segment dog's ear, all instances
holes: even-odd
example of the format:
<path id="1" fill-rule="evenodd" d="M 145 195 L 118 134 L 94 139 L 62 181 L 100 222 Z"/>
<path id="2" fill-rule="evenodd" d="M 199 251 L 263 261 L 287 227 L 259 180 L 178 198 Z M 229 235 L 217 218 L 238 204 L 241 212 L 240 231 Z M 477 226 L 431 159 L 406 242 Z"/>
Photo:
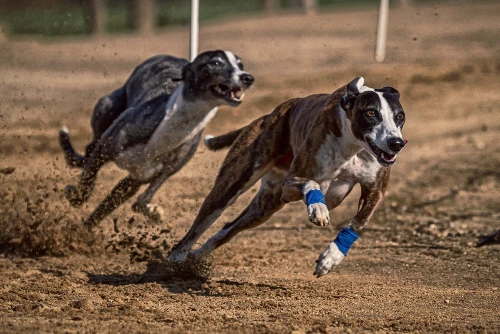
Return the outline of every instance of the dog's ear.
<path id="1" fill-rule="evenodd" d="M 350 82 L 347 86 L 347 95 L 344 96 L 341 101 L 341 105 L 344 110 L 349 110 L 352 106 L 355 98 L 360 94 L 360 90 L 364 83 L 364 78 L 362 77 L 356 77 L 355 79 Z"/>
<path id="2" fill-rule="evenodd" d="M 397 90 L 392 87 L 386 86 L 388 87 L 379 88 L 381 89 L 376 89 L 377 92 L 387 93 L 393 95 L 398 99 L 400 98 L 400 94 Z"/>
<path id="3" fill-rule="evenodd" d="M 191 82 L 195 80 L 195 74 L 192 68 L 193 64 L 191 63 L 187 63 L 182 69 L 182 80 L 185 82 Z"/>

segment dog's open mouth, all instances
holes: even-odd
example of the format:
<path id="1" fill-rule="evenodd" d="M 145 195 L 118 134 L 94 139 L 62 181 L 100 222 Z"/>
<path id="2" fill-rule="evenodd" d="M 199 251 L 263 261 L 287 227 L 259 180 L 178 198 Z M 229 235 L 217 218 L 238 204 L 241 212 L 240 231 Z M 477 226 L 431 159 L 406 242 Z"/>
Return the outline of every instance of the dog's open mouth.
<path id="1" fill-rule="evenodd" d="M 241 103 L 245 95 L 243 91 L 240 87 L 232 87 L 232 88 L 226 85 L 222 84 L 218 84 L 211 87 L 211 91 L 217 96 L 224 98 L 226 100 L 231 103 Z"/>
<path id="2" fill-rule="evenodd" d="M 396 161 L 396 159 L 397 155 L 395 154 L 389 153 L 379 148 L 371 139 L 367 138 L 365 138 L 366 141 L 372 151 L 376 156 L 379 163 L 384 166 L 387 167 L 393 165 Z"/>

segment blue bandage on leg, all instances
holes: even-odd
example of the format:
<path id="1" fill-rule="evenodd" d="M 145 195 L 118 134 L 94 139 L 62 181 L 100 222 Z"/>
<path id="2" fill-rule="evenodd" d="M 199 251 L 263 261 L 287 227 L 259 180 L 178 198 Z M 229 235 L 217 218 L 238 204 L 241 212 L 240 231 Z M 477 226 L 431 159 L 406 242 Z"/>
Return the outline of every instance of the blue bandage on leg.
<path id="1" fill-rule="evenodd" d="M 308 206 L 312 204 L 322 203 L 322 204 L 326 205 L 325 198 L 325 197 L 321 191 L 316 189 L 314 189 L 307 192 L 306 197 L 306 205 L 308 205 Z"/>
<path id="2" fill-rule="evenodd" d="M 338 234 L 335 240 L 333 241 L 337 246 L 342 253 L 343 253 L 346 257 L 349 250 L 354 243 L 359 237 L 359 236 L 355 231 L 350 228 L 343 228 Z"/>

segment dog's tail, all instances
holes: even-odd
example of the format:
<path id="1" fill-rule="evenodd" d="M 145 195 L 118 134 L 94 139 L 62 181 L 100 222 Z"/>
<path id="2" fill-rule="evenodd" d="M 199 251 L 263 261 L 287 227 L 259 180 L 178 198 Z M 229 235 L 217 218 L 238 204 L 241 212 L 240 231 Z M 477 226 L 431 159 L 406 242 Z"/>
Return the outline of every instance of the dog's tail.
<path id="1" fill-rule="evenodd" d="M 83 167 L 85 160 L 85 156 L 78 154 L 74 149 L 71 143 L 69 136 L 68 129 L 64 126 L 59 132 L 59 141 L 62 148 L 64 152 L 66 162 L 73 167 Z"/>
<path id="2" fill-rule="evenodd" d="M 245 128 L 240 128 L 242 129 L 235 130 L 226 134 L 225 134 L 215 137 L 211 135 L 206 135 L 204 138 L 204 143 L 207 148 L 212 151 L 215 151 L 230 147 L 243 130 Z"/>

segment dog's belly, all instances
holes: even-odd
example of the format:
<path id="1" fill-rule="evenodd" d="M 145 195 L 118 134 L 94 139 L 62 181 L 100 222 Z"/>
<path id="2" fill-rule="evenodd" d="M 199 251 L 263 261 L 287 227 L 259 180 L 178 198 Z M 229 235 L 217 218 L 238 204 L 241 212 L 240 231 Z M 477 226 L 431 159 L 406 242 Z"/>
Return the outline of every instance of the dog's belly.
<path id="1" fill-rule="evenodd" d="M 149 159 L 159 160 L 173 150 L 196 136 L 204 129 L 207 124 L 216 114 L 217 108 L 206 110 L 196 110 L 196 107 L 203 108 L 202 104 L 185 110 L 179 109 L 171 113 L 167 113 L 167 115 L 153 135 L 146 148 L 145 152 Z"/>
<path id="2" fill-rule="evenodd" d="M 135 178 L 142 181 L 146 181 L 152 178 L 156 174 L 163 168 L 163 162 L 158 159 L 151 159 L 147 156 L 146 152 L 146 148 L 147 144 L 142 145 L 137 145 L 132 148 L 126 150 L 119 153 L 119 155 L 115 158 L 115 162 L 117 166 L 127 171 Z"/>

